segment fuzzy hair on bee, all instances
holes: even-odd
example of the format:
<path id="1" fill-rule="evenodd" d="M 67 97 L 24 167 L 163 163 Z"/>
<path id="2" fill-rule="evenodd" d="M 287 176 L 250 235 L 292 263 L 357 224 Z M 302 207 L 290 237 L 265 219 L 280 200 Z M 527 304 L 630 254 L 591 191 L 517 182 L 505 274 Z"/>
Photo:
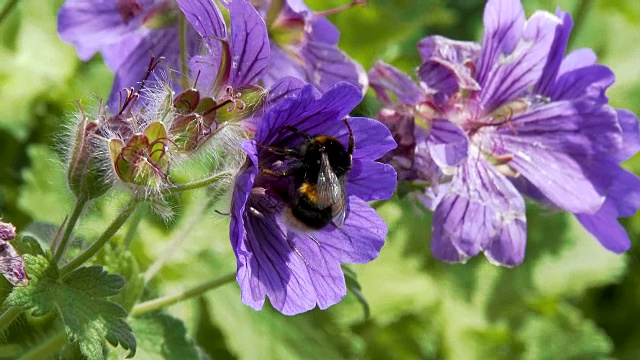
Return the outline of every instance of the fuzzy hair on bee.
<path id="1" fill-rule="evenodd" d="M 311 229 L 322 229 L 332 221 L 338 229 L 343 225 L 347 216 L 347 197 L 345 183 L 345 178 L 352 166 L 352 156 L 354 149 L 354 140 L 351 128 L 346 119 L 344 120 L 349 132 L 349 144 L 345 147 L 337 138 L 327 135 L 318 135 L 312 136 L 293 127 L 285 127 L 282 131 L 290 131 L 304 139 L 295 149 L 261 146 L 264 150 L 279 156 L 288 163 L 284 170 L 278 170 L 263 168 L 261 172 L 268 175 L 280 177 L 289 176 L 293 177 L 291 193 L 288 200 L 289 212 L 296 220 Z"/>

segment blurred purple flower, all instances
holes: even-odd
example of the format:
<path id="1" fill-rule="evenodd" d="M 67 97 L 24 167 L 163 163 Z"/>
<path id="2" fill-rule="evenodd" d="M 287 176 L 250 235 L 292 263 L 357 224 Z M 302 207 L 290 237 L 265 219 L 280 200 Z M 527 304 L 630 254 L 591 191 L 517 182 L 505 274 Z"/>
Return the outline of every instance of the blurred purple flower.
<path id="1" fill-rule="evenodd" d="M 595 64 L 595 57 L 589 49 L 578 50 L 563 58 L 572 24 L 569 14 L 558 11 L 556 15 L 538 11 L 527 21 L 520 2 L 515 0 L 489 0 L 484 13 L 485 30 L 482 45 L 434 36 L 423 39 L 418 46 L 423 62 L 418 71 L 421 86 L 416 86 L 410 78 L 388 65 L 379 62 L 370 73 L 371 84 L 386 107 L 379 117 L 393 129 L 404 123 L 404 132 L 411 134 L 405 142 L 404 153 L 394 153 L 395 166 L 404 159 L 405 179 L 427 181 L 429 206 L 435 209 L 431 245 L 434 256 L 445 261 L 462 263 L 482 250 L 491 262 L 512 267 L 523 261 L 526 241 L 525 205 L 521 193 L 552 207 L 574 213 L 585 227 L 608 249 L 619 253 L 629 248 L 629 239 L 615 218 L 633 214 L 640 206 L 640 179 L 620 167 L 619 163 L 637 152 L 640 147 L 637 118 L 627 111 L 614 109 L 608 105 L 604 92 L 615 80 L 609 68 Z M 404 134 L 396 130 L 395 135 L 402 147 Z M 388 96 L 389 91 L 399 100 L 397 104 Z M 428 165 L 417 164 L 418 158 Z"/>
<path id="2" fill-rule="evenodd" d="M 341 8 L 322 12 L 314 12 L 306 6 L 302 0 L 266 0 L 253 2 L 267 23 L 271 45 L 271 58 L 267 72 L 263 79 L 265 86 L 270 87 L 284 77 L 289 76 L 303 80 L 314 85 L 319 91 L 324 92 L 330 89 L 337 83 L 341 81 L 349 82 L 364 92 L 367 87 L 367 80 L 366 73 L 360 64 L 350 58 L 338 48 L 338 43 L 340 34 L 338 30 L 325 16 L 334 13 L 345 10 L 356 5 L 361 5 L 365 3 L 361 0 L 355 1 L 351 4 Z"/>
<path id="3" fill-rule="evenodd" d="M 310 229 L 292 217 L 290 204 L 295 193 L 293 176 L 273 176 L 262 169 L 286 168 L 290 158 L 269 152 L 265 147 L 296 149 L 305 139 L 290 129 L 295 128 L 311 136 L 328 135 L 336 138 L 347 148 L 349 131 L 343 119 L 361 101 L 361 92 L 351 85 L 342 82 L 321 96 L 310 84 L 304 87 L 298 97 L 285 99 L 267 111 L 259 123 L 255 138 L 242 144 L 248 158 L 237 178 L 232 201 L 230 238 L 237 257 L 237 279 L 241 289 L 243 303 L 260 310 L 267 295 L 275 309 L 289 315 L 304 312 L 318 306 L 324 309 L 338 302 L 347 292 L 340 263 L 365 263 L 377 257 L 387 233 L 387 226 L 366 201 L 390 198 L 395 188 L 396 174 L 392 167 L 375 161 L 396 146 L 388 130 L 377 121 L 366 118 L 348 118 L 356 142 L 351 169 L 345 176 L 346 181 L 347 213 L 344 223 L 339 227 L 332 222 L 317 230 Z"/>
<path id="4" fill-rule="evenodd" d="M 16 237 L 15 228 L 12 224 L 0 221 L 0 273 L 14 286 L 27 286 L 29 279 L 25 271 L 25 265 L 23 260 L 13 247 L 8 241 Z"/>
<path id="5" fill-rule="evenodd" d="M 155 69 L 155 76 L 159 77 L 166 76 L 169 69 L 182 69 L 180 55 L 180 20 L 181 14 L 175 0 L 103 0 L 97 1 L 75 0 L 67 0 L 60 9 L 58 16 L 58 31 L 62 39 L 74 45 L 81 60 L 88 60 L 97 52 L 101 53 L 106 63 L 115 73 L 115 77 L 110 96 L 109 103 L 113 110 L 117 109 L 121 90 L 130 87 L 138 88 L 140 82 L 146 78 L 151 57 L 165 57 Z M 188 57 L 196 55 L 199 49 L 200 37 L 189 24 L 185 24 L 185 50 Z"/>

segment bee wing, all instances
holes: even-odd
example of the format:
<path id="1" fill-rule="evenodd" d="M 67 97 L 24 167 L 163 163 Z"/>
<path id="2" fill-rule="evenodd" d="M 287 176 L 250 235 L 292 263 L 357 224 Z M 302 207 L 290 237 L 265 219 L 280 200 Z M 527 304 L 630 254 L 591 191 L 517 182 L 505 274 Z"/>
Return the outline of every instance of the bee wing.
<path id="1" fill-rule="evenodd" d="M 338 203 L 341 197 L 342 189 L 340 181 L 330 165 L 327 153 L 321 153 L 321 160 L 317 183 L 317 192 L 318 196 L 317 200 L 317 204 L 320 210 Z"/>
<path id="2" fill-rule="evenodd" d="M 334 224 L 339 228 L 341 228 L 345 221 L 347 212 L 347 201 L 344 180 L 344 178 L 338 180 L 339 181 L 341 192 L 340 198 L 337 202 L 333 204 L 332 212 L 333 220 Z"/>
<path id="3" fill-rule="evenodd" d="M 317 183 L 317 204 L 320 209 L 323 209 L 332 206 L 332 212 L 333 220 L 337 227 L 341 227 L 345 220 L 346 216 L 346 196 L 344 179 L 339 179 L 331 167 L 327 153 L 321 153 L 321 160 Z"/>

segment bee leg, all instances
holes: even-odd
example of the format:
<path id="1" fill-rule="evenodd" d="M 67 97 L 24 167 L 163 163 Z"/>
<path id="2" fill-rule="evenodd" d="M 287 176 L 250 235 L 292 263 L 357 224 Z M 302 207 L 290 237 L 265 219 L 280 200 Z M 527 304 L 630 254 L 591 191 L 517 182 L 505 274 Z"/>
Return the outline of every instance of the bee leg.
<path id="1" fill-rule="evenodd" d="M 344 121 L 348 129 L 349 133 L 348 153 L 348 154 L 352 155 L 354 151 L 355 146 L 354 141 L 353 132 L 347 120 L 347 118 L 345 118 Z"/>
<path id="2" fill-rule="evenodd" d="M 292 126 L 288 125 L 283 127 L 278 131 L 282 132 L 285 130 L 291 131 L 292 132 L 308 140 L 311 139 L 312 139 L 312 137 L 306 133 Z"/>
<path id="3" fill-rule="evenodd" d="M 276 155 L 291 156 L 298 158 L 300 157 L 300 155 L 297 151 L 293 149 L 264 146 L 264 145 L 258 143 L 258 147 L 259 146 L 266 151 L 276 154 Z"/>
<path id="4" fill-rule="evenodd" d="M 293 175 L 297 169 L 297 168 L 290 169 L 283 171 L 275 171 L 270 169 L 260 168 L 259 170 L 263 173 L 269 175 L 280 177 L 289 176 Z"/>

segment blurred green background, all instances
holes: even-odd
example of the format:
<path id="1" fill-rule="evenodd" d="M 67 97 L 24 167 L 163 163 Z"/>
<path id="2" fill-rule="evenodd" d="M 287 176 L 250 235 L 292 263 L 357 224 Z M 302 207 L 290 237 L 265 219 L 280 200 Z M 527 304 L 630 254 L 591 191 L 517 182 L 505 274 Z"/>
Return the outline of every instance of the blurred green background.
<path id="1" fill-rule="evenodd" d="M 408 200 L 393 199 L 378 208 L 389 224 L 390 234 L 378 260 L 362 266 L 353 266 L 372 314 L 364 320 L 362 307 L 351 292 L 342 302 L 326 311 L 315 310 L 295 317 L 282 316 L 267 305 L 260 313 L 242 305 L 237 284 L 229 284 L 200 298 L 169 307 L 165 313 L 183 320 L 190 337 L 213 359 L 640 359 L 640 216 L 622 220 L 635 245 L 623 257 L 607 252 L 569 216 L 530 205 L 527 255 L 524 264 L 514 269 L 495 268 L 480 255 L 465 265 L 447 265 L 434 260 L 429 251 L 430 216 Z M 74 49 L 57 38 L 55 15 L 63 0 L 19 0 L 13 10 L 0 16 L 0 216 L 24 231 L 35 231 L 32 222 L 59 225 L 72 206 L 60 162 L 67 145 L 64 135 L 77 98 L 89 108 L 108 95 L 113 76 L 98 56 L 86 64 L 77 59 Z M 410 73 L 420 63 L 414 44 L 425 35 L 438 34 L 461 40 L 478 40 L 481 35 L 483 0 L 369 0 L 369 5 L 329 17 L 342 31 L 341 48 L 369 69 L 378 57 Z M 180 239 L 180 248 L 153 279 L 147 293 L 152 297 L 177 291 L 233 270 L 236 262 L 228 242 L 228 219 L 206 208 L 206 193 L 199 191 L 184 197 L 175 219 L 167 223 L 145 211 L 136 216 L 140 222 L 131 246 L 132 263 L 144 271 L 164 250 L 169 240 Z M 608 92 L 612 105 L 640 113 L 640 78 L 640 2 L 633 0 L 558 0 L 524 0 L 528 15 L 537 9 L 554 11 L 557 6 L 572 13 L 576 24 L 570 48 L 592 47 L 617 76 L 617 82 Z M 139 342 L 138 359 L 185 358 L 178 352 L 156 350 L 167 334 L 181 329 L 168 319 L 164 327 L 146 327 L 139 321 L 132 324 Z M 79 228 L 80 238 L 92 238 L 101 232 L 120 209 L 124 196 L 117 192 L 96 202 Z M 20 341 L 36 344 L 47 334 L 36 331 L 24 334 L 31 324 L 27 318 L 0 335 L 0 344 Z M 307 0 L 312 9 L 323 10 L 346 4 L 348 0 Z M 360 109 L 373 116 L 377 105 L 369 95 Z M 11 290 L 8 282 L 0 278 L 0 301 Z M 640 156 L 625 164 L 640 174 Z M 122 243 L 126 233 L 126 227 L 113 242 Z M 213 208 L 226 212 L 224 201 Z M 117 349 L 113 357 L 120 358 L 126 354 Z M 0 9 L 10 1 L 2 0 Z"/>

